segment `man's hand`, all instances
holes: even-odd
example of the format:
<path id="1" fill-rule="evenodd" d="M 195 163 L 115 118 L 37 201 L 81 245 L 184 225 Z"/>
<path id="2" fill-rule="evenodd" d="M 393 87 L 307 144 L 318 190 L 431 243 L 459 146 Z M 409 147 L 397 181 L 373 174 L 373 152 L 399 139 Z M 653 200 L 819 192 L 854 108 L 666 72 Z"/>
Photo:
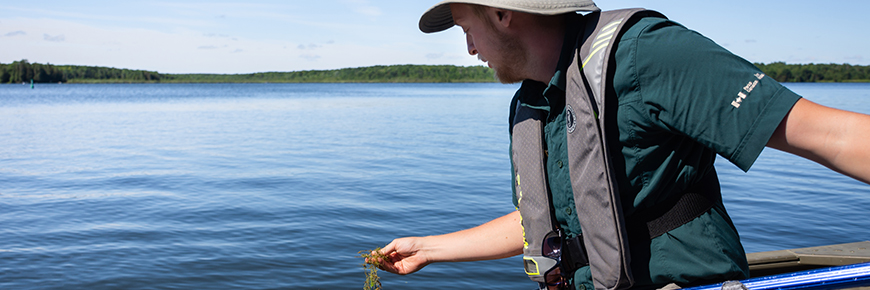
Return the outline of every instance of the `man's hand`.
<path id="1" fill-rule="evenodd" d="M 394 240 L 379 251 L 387 257 L 385 261 L 380 261 L 381 269 L 396 274 L 404 275 L 413 273 L 421 269 L 431 263 L 418 245 L 422 243 L 425 238 L 415 237 L 407 237 Z"/>

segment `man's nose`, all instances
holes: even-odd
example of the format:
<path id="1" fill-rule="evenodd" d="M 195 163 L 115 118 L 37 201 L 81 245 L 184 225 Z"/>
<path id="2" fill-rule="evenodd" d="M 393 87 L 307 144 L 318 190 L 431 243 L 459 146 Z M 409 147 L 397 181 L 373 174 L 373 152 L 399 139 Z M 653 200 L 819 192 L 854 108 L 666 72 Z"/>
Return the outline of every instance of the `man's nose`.
<path id="1" fill-rule="evenodd" d="M 467 34 L 466 33 L 467 46 L 468 52 L 470 55 L 474 55 L 478 54 L 478 52 L 475 47 L 471 35 Z"/>

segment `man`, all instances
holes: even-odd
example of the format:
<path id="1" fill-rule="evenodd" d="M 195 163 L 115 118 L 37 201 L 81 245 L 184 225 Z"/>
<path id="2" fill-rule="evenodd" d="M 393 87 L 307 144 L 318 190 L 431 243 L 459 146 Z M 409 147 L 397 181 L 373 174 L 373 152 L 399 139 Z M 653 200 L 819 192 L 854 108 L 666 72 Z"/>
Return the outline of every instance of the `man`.
<path id="1" fill-rule="evenodd" d="M 584 115 L 572 102 L 585 92 L 587 62 L 596 53 L 583 50 L 605 42 L 605 13 L 577 14 L 599 10 L 591 0 L 467 0 L 439 2 L 422 16 L 419 29 L 429 34 L 457 25 L 465 31 L 468 50 L 495 70 L 497 79 L 505 83 L 524 82 L 513 99 L 511 119 L 514 178 L 514 201 L 519 210 L 474 228 L 438 236 L 397 238 L 381 250 L 390 257 L 381 268 L 402 275 L 416 272 L 430 263 L 484 260 L 527 254 L 526 272 L 544 288 L 579 289 L 604 288 L 650 288 L 688 286 L 748 278 L 748 265 L 737 233 L 722 203 L 713 163 L 717 153 L 747 171 L 765 146 L 797 154 L 864 182 L 870 181 L 870 155 L 863 147 L 870 138 L 870 116 L 823 107 L 800 97 L 757 70 L 752 64 L 732 54 L 706 38 L 655 13 L 641 11 L 626 17 L 613 37 L 605 63 L 603 101 Z M 626 227 L 613 236 L 626 242 L 588 238 L 591 234 L 609 229 L 587 222 L 592 214 L 584 208 L 586 196 L 577 192 L 600 185 L 577 182 L 576 153 L 578 146 L 570 141 L 576 119 L 591 120 L 602 127 L 600 151 L 606 152 L 604 173 L 613 175 L 608 184 L 618 194 L 610 199 L 620 212 L 604 219 Z M 527 223 L 535 210 L 522 209 L 530 197 L 520 172 L 530 168 L 521 156 L 530 153 L 541 155 L 543 172 L 543 192 L 557 238 L 527 236 L 533 229 Z M 540 123 L 538 136 L 543 139 L 540 150 L 524 150 L 529 134 L 516 131 L 523 121 L 535 119 Z M 615 262 L 598 255 L 612 250 L 626 257 L 622 266 L 603 265 Z M 673 218 L 671 212 L 697 212 Z M 539 113 L 538 117 L 525 117 L 529 110 Z M 600 269 L 622 271 L 611 276 Z"/>

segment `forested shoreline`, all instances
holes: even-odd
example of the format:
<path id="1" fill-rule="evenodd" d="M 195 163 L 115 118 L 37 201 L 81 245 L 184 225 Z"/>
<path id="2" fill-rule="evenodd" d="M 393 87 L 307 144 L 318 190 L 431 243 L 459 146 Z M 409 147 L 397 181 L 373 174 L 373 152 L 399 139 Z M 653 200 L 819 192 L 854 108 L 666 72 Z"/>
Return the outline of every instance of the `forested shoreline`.
<path id="1" fill-rule="evenodd" d="M 775 62 L 768 64 L 755 63 L 756 66 L 766 74 L 780 82 L 870 82 L 870 66 L 864 66 L 844 64 L 787 64 L 783 62 Z"/>
<path id="2" fill-rule="evenodd" d="M 22 60 L 7 64 L 0 63 L 0 83 L 51 83 L 413 83 L 444 83 L 495 82 L 492 69 L 484 66 L 422 65 L 401 65 L 377 66 L 328 70 L 315 70 L 284 72 L 268 72 L 245 74 L 166 74 L 153 71 L 87 66 L 40 64 Z M 768 64 L 754 63 L 764 73 L 781 82 L 870 82 L 870 66 L 864 66 L 844 64 L 787 64 L 780 61 Z"/>
<path id="3" fill-rule="evenodd" d="M 473 66 L 467 67 L 448 65 L 399 65 L 336 69 L 337 70 L 316 70 L 285 72 L 266 72 L 246 74 L 165 74 L 154 71 L 123 69 L 103 67 L 62 65 L 30 63 L 26 60 L 5 64 L 0 63 L 0 83 L 30 83 L 31 79 L 36 83 L 209 83 L 380 83 L 408 83 L 415 82 L 426 83 L 471 82 L 494 82 L 493 72 L 490 68 L 482 66 Z"/>

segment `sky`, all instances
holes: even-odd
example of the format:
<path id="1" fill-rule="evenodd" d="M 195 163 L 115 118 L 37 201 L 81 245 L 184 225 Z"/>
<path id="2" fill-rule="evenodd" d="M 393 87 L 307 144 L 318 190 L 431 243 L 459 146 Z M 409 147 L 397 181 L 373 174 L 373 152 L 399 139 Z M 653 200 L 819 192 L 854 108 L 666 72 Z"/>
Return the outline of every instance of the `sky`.
<path id="1" fill-rule="evenodd" d="M 161 73 L 215 73 L 228 74 L 279 71 L 319 70 L 394 64 L 446 64 L 466 66 L 483 64 L 466 52 L 465 39 L 460 29 L 455 28 L 435 34 L 424 34 L 417 29 L 418 18 L 438 0 L 376 0 L 192 1 L 184 0 L 162 1 L 66 1 L 44 0 L 31 2 L 0 0 L 0 64 L 24 59 L 38 63 L 99 66 L 157 71 Z M 638 7 L 657 10 L 677 22 L 708 37 L 732 52 L 752 62 L 821 63 L 846 63 L 856 65 L 870 65 L 870 1 L 862 0 L 753 0 L 597 0 L 598 6 L 605 10 Z"/>

